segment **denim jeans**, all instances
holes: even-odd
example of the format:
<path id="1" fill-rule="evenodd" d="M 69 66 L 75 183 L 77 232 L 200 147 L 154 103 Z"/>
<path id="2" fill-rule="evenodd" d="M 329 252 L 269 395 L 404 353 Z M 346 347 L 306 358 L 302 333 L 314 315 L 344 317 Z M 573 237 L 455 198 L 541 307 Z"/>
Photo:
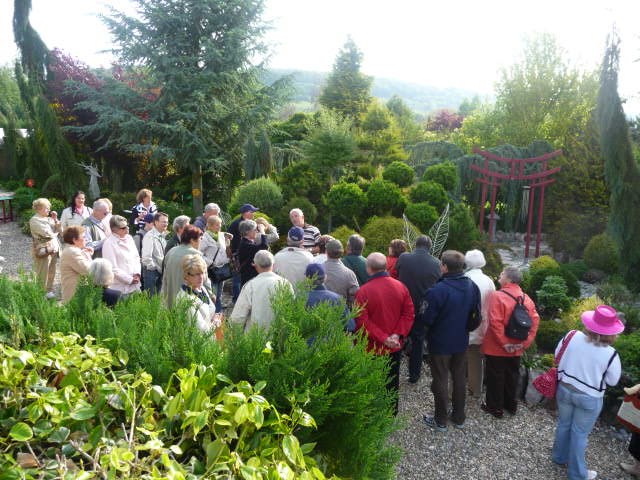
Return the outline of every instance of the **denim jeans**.
<path id="1" fill-rule="evenodd" d="M 559 383 L 556 396 L 558 409 L 556 432 L 552 455 L 553 462 L 560 464 L 567 464 L 568 468 L 567 472 L 569 480 L 583 480 L 587 478 L 587 469 L 585 461 L 585 452 L 587 444 L 587 438 L 593 427 L 601 411 L 603 401 L 602 397 L 594 397 L 587 394 L 573 391 Z"/>
<path id="2" fill-rule="evenodd" d="M 159 294 L 161 289 L 162 283 L 162 275 L 158 271 L 154 270 L 149 270 L 144 268 L 142 273 L 143 275 L 143 281 L 144 289 L 150 293 L 150 295 L 155 295 Z"/>

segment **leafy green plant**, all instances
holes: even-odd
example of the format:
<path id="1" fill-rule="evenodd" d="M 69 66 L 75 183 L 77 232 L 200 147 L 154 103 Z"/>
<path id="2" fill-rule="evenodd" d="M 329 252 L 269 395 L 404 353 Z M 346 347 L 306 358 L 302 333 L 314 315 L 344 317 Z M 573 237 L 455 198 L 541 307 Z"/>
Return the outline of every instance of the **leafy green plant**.
<path id="1" fill-rule="evenodd" d="M 386 254 L 390 241 L 394 239 L 404 239 L 404 233 L 405 225 L 402 219 L 393 217 L 372 217 L 361 232 L 366 241 L 364 255 L 374 252 L 381 252 Z M 407 227 L 412 229 L 410 237 L 414 238 L 421 233 L 415 226 L 411 225 Z"/>
<path id="2" fill-rule="evenodd" d="M 367 213 L 370 215 L 383 215 L 388 214 L 399 215 L 403 212 L 407 202 L 399 187 L 394 183 L 384 180 L 374 180 L 370 185 L 366 192 L 367 202 Z"/>
<path id="3" fill-rule="evenodd" d="M 240 205 L 247 204 L 251 204 L 257 207 L 262 211 L 272 215 L 278 213 L 284 202 L 282 192 L 279 186 L 273 180 L 266 178 L 258 178 L 251 181 L 240 187 L 232 196 L 228 209 L 229 211 L 234 213 L 239 212 Z"/>
<path id="4" fill-rule="evenodd" d="M 418 203 L 427 202 L 434 207 L 439 212 L 443 210 L 449 201 L 447 194 L 443 187 L 438 183 L 431 181 L 425 181 L 417 183 L 410 191 L 409 195 L 411 202 Z"/>
<path id="5" fill-rule="evenodd" d="M 597 269 L 609 274 L 617 273 L 618 269 L 618 254 L 616 246 L 612 238 L 605 233 L 593 236 L 589 241 L 583 253 L 583 258 L 586 264 L 591 268 Z"/>
<path id="6" fill-rule="evenodd" d="M 406 187 L 412 184 L 414 177 L 414 172 L 412 168 L 404 162 L 398 161 L 393 161 L 384 168 L 382 176 L 384 180 L 392 182 L 401 187 Z"/>
<path id="7" fill-rule="evenodd" d="M 358 222 L 357 220 L 365 209 L 367 204 L 367 197 L 357 184 L 351 183 L 341 183 L 332 186 L 327 195 L 327 204 L 329 208 L 329 212 L 333 215 L 334 221 L 338 224 L 342 223 L 357 227 Z"/>
<path id="8" fill-rule="evenodd" d="M 424 202 L 420 203 L 412 203 L 408 204 L 404 212 L 408 219 L 423 232 L 427 232 L 431 227 L 439 218 L 438 212 L 436 210 L 430 203 Z"/>
<path id="9" fill-rule="evenodd" d="M 558 312 L 563 311 L 569 308 L 571 301 L 567 294 L 567 286 L 565 281 L 562 277 L 552 275 L 545 278 L 541 287 L 537 292 L 537 308 L 547 315 L 552 316 Z"/>
<path id="10" fill-rule="evenodd" d="M 423 181 L 433 181 L 441 185 L 448 192 L 452 192 L 456 187 L 459 181 L 458 171 L 456 165 L 449 161 L 444 162 L 432 165 L 426 168 L 422 177 Z"/>

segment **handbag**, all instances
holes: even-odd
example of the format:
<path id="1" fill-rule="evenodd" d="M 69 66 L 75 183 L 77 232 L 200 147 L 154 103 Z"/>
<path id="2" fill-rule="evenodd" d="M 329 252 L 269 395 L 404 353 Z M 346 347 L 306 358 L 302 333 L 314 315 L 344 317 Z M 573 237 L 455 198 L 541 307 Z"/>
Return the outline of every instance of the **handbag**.
<path id="1" fill-rule="evenodd" d="M 629 390 L 625 388 L 625 394 L 623 398 L 623 401 L 618 411 L 616 419 L 626 427 L 630 431 L 637 434 L 640 433 L 640 396 L 636 393 L 631 394 L 626 392 Z"/>
<path id="2" fill-rule="evenodd" d="M 536 377 L 533 381 L 532 384 L 537 391 L 546 398 L 554 398 L 556 394 L 558 378 L 557 367 L 570 341 L 577 331 L 573 330 L 564 339 L 560 350 L 554 360 L 554 366 Z"/>

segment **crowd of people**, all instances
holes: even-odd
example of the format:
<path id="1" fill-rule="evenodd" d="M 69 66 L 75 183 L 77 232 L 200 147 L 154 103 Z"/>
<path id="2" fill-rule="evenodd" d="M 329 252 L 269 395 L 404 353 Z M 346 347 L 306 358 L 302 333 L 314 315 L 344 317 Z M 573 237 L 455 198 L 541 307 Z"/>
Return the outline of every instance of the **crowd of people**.
<path id="1" fill-rule="evenodd" d="M 483 411 L 498 419 L 517 414 L 520 358 L 535 337 L 540 319 L 533 302 L 521 289 L 522 272 L 516 267 L 504 267 L 496 283 L 482 271 L 486 263 L 482 251 L 444 251 L 439 259 L 431 255 L 431 238 L 421 234 L 413 246 L 400 239 L 391 239 L 386 253 L 374 252 L 364 258 L 365 238 L 354 233 L 345 244 L 306 222 L 302 210 L 293 208 L 285 247 L 273 255 L 270 250 L 280 238 L 277 228 L 255 214 L 259 209 L 249 204 L 241 205 L 238 215 L 226 228 L 219 205 L 210 202 L 192 224 L 188 215 L 173 218 L 171 234 L 167 232 L 170 217 L 157 209 L 149 189 L 141 189 L 129 219 L 113 213 L 111 202 L 105 198 L 96 200 L 90 209 L 82 192 L 75 193 L 59 221 L 48 200 L 41 197 L 33 202 L 34 215 L 30 221 L 34 270 L 49 299 L 54 297 L 53 285 L 59 258 L 63 302 L 68 302 L 75 293 L 79 278 L 87 275 L 103 289 L 103 301 L 111 307 L 122 298 L 144 290 L 149 295 L 161 295 L 169 307 L 178 302 L 188 302 L 196 328 L 220 336 L 223 285 L 230 280 L 233 308 L 228 321 L 241 323 L 245 330 L 254 325 L 267 328 L 274 318 L 270 299 L 277 287 L 305 293 L 307 308 L 323 302 L 344 307 L 345 332 L 364 332 L 370 352 L 388 357 L 390 365 L 387 388 L 395 393 L 397 414 L 402 351 L 408 356 L 408 383 L 416 383 L 420 377 L 424 358 L 428 358 L 435 411 L 422 417 L 425 425 L 438 432 L 465 427 L 467 396 L 478 400 Z M 584 453 L 588 436 L 600 412 L 605 387 L 618 384 L 621 372 L 620 358 L 611 344 L 624 327 L 611 307 L 601 306 L 582 314 L 583 332 L 571 332 L 558 343 L 558 416 L 552 461 L 566 465 L 569 479 L 594 479 L 597 473 L 586 468 Z M 640 478 L 640 462 L 621 466 Z M 635 436 L 630 450 L 637 460 L 640 441 Z M 306 282 L 308 289 L 298 288 Z"/>

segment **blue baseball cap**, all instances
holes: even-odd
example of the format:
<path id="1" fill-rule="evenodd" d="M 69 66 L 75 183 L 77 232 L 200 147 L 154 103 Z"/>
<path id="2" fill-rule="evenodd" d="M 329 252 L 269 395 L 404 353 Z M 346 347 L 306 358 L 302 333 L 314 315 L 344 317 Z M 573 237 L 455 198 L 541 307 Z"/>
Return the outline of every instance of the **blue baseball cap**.
<path id="1" fill-rule="evenodd" d="M 325 279 L 325 270 L 322 264 L 310 263 L 306 268 L 305 272 L 305 276 L 312 279 L 315 275 L 319 279 Z"/>
<path id="2" fill-rule="evenodd" d="M 288 235 L 288 239 L 292 241 L 293 242 L 299 242 L 303 241 L 304 237 L 304 231 L 301 227 L 295 226 L 289 230 Z"/>
<path id="3" fill-rule="evenodd" d="M 249 212 L 254 212 L 259 210 L 259 208 L 252 206 L 254 205 L 249 204 L 245 204 L 240 207 L 240 212 L 241 214 Z"/>

